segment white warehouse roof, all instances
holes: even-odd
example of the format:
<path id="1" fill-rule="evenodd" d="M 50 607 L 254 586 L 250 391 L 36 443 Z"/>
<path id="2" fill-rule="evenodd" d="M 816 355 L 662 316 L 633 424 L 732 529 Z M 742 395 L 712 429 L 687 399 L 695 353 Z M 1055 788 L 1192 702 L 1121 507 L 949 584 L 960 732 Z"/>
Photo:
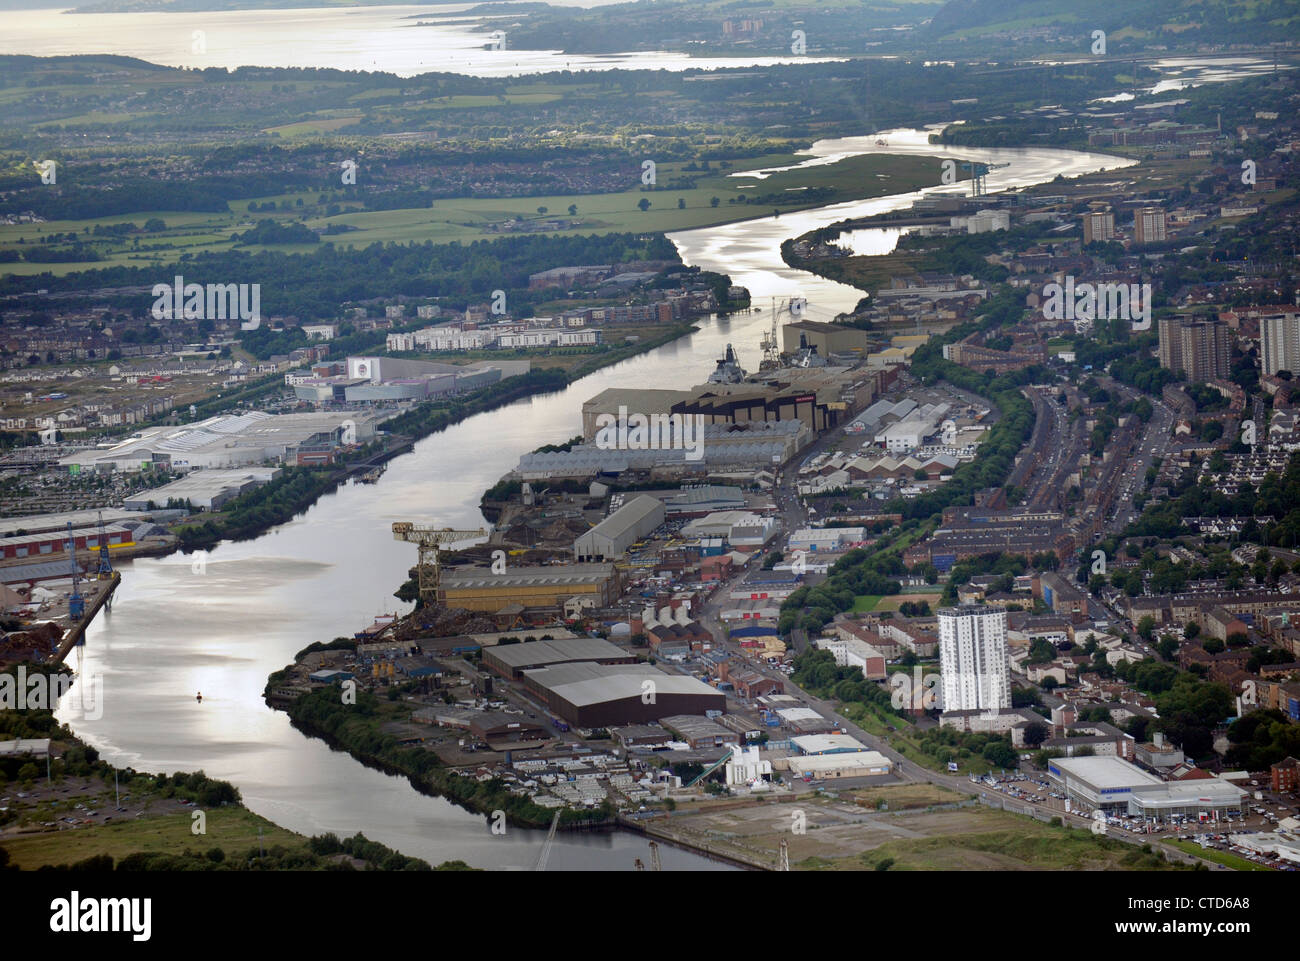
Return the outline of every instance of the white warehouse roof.
<path id="1" fill-rule="evenodd" d="M 791 771 L 796 774 L 809 773 L 820 773 L 839 770 L 865 769 L 875 769 L 882 773 L 888 773 L 892 767 L 890 760 L 877 751 L 865 750 L 856 752 L 795 757 L 790 758 L 789 762 Z"/>

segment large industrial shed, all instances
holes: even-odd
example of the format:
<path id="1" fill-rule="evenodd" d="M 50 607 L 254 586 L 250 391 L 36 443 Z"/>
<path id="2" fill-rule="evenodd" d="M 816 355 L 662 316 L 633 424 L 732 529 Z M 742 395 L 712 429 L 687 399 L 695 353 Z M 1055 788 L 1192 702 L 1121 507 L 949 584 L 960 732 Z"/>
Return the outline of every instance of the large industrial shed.
<path id="1" fill-rule="evenodd" d="M 505 678 L 513 680 L 521 679 L 526 671 L 539 668 L 578 663 L 615 664 L 635 664 L 636 656 L 601 638 L 582 637 L 559 640 L 537 641 L 514 645 L 497 645 L 483 649 L 482 662 L 484 667 Z"/>
<path id="2" fill-rule="evenodd" d="M 569 599 L 578 596 L 590 598 L 595 607 L 605 607 L 617 599 L 621 592 L 621 581 L 614 564 L 575 564 L 563 565 L 511 566 L 499 575 L 480 567 L 443 570 L 438 595 L 439 602 L 449 608 L 458 607 L 476 611 L 495 612 L 516 603 L 530 609 L 553 609 L 558 612 Z"/>
<path id="3" fill-rule="evenodd" d="M 590 560 L 600 560 L 622 556 L 637 541 L 643 538 L 664 523 L 666 509 L 663 500 L 646 495 L 638 495 L 590 530 L 578 537 L 574 543 L 575 558 L 579 561 Z"/>
<path id="4" fill-rule="evenodd" d="M 796 777 L 837 778 L 871 777 L 891 774 L 892 765 L 889 759 L 875 751 L 864 750 L 854 752 L 791 757 L 785 760 L 789 769 Z"/>
<path id="5" fill-rule="evenodd" d="M 672 715 L 702 715 L 708 710 L 725 711 L 725 694 L 692 677 L 665 673 L 645 664 L 619 665 L 580 664 L 530 671 L 526 676 L 526 686 L 544 698 L 549 709 L 575 726 L 589 728 L 644 723 Z"/>

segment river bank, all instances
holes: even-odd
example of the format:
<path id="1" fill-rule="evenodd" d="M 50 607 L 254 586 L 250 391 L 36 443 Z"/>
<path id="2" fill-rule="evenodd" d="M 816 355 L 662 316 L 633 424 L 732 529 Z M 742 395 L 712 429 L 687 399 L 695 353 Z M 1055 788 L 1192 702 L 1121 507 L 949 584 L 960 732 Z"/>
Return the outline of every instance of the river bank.
<path id="1" fill-rule="evenodd" d="M 387 731 L 410 720 L 413 703 L 403 696 L 383 698 L 368 690 L 356 690 L 353 702 L 349 703 L 337 685 L 328 685 L 286 701 L 280 698 L 274 706 L 288 715 L 296 728 L 374 769 L 406 778 L 413 788 L 423 794 L 447 799 L 475 815 L 492 815 L 500 811 L 508 823 L 525 828 L 543 829 L 551 823 L 555 812 L 511 791 L 503 780 L 482 780 L 458 773 L 442 765 L 435 753 L 421 746 L 407 746 Z M 603 807 L 591 810 L 561 809 L 560 827 L 566 830 L 598 828 L 613 825 L 613 810 Z M 266 696 L 282 682 L 283 671 L 268 677 Z M 396 694 L 401 688 L 388 688 Z"/>
<path id="2" fill-rule="evenodd" d="M 475 415 L 491 411 L 539 394 L 557 391 L 603 367 L 616 364 L 683 336 L 696 328 L 688 324 L 676 324 L 656 337 L 615 350 L 568 372 L 553 367 L 535 370 L 484 389 L 465 400 L 430 401 L 395 415 L 381 425 L 394 432 L 378 450 L 366 449 L 334 466 L 323 468 L 288 468 L 279 479 L 236 498 L 222 508 L 220 513 L 197 524 L 182 523 L 173 528 L 179 540 L 172 548 L 154 552 L 160 557 L 175 551 L 208 550 L 224 540 L 242 541 L 258 538 L 274 527 L 293 519 L 350 478 L 366 472 L 412 450 L 416 442 Z"/>
<path id="3" fill-rule="evenodd" d="M 0 869 L 113 870 L 158 871 L 189 870 L 432 870 L 428 862 L 400 854 L 359 834 L 343 840 L 333 835 L 309 837 L 280 827 L 244 807 L 240 792 L 229 782 L 211 779 L 201 772 L 156 774 L 111 765 L 44 708 L 0 711 L 0 738 L 32 739 L 37 747 L 29 754 L 0 757 L 0 782 L 8 795 L 0 812 Z M 99 693 L 89 681 L 73 685 L 67 672 L 23 664 L 28 688 L 40 675 L 67 699 L 95 699 Z M 469 870 L 460 861 L 441 865 L 437 870 Z"/>

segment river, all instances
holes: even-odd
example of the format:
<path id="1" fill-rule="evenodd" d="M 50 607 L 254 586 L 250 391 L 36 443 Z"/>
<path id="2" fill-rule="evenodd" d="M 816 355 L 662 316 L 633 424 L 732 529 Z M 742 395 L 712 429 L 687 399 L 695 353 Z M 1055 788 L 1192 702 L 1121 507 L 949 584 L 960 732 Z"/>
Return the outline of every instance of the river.
<path id="1" fill-rule="evenodd" d="M 381 71 L 405 78 L 431 72 L 452 72 L 481 77 L 528 75 L 562 70 L 593 71 L 620 69 L 684 70 L 817 62 L 835 58 L 750 55 L 703 57 L 673 51 L 641 51 L 593 55 L 566 53 L 560 50 L 514 50 L 506 26 L 518 19 L 507 11 L 491 15 L 465 12 L 480 6 L 477 1 L 462 4 L 299 8 L 188 12 L 72 13 L 68 7 L 3 11 L 0 53 L 36 56 L 103 54 L 134 57 L 167 66 L 193 68 L 255 66 Z M 1161 93 L 1203 83 L 1227 81 L 1267 73 L 1272 64 L 1259 58 L 1223 57 L 1190 59 L 1170 58 L 1149 64 L 1166 76 L 1147 92 Z M 493 19 L 501 20 L 505 48 L 489 49 L 489 33 L 477 28 L 493 25 Z M 594 8 L 625 0 L 565 0 L 564 6 Z M 1114 100 L 1131 99 L 1131 94 L 1119 94 Z"/>
<path id="2" fill-rule="evenodd" d="M 107 54 L 135 57 L 167 66 L 193 68 L 254 66 L 383 71 L 405 78 L 431 72 L 451 72 L 482 77 L 514 76 L 565 70 L 657 69 L 674 70 L 720 67 L 766 66 L 786 62 L 818 62 L 824 58 L 767 56 L 701 57 L 665 51 L 586 55 L 553 50 L 514 50 L 505 26 L 517 19 L 503 13 L 504 49 L 489 49 L 489 33 L 476 28 L 492 25 L 492 17 L 465 13 L 481 4 L 466 3 L 437 6 L 329 7 L 224 11 L 79 14 L 56 9 L 5 11 L 0 53 L 40 56 Z M 566 5 L 588 8 L 607 5 L 621 0 L 566 0 Z"/>
<path id="3" fill-rule="evenodd" d="M 699 331 L 588 376 L 565 389 L 479 415 L 419 442 L 412 452 L 395 459 L 377 484 L 342 486 L 297 518 L 250 542 L 219 544 L 201 566 L 182 555 L 126 561 L 112 612 L 103 612 L 88 631 L 80 670 L 102 681 L 100 709 L 84 712 L 76 695 L 65 699 L 58 715 L 113 763 L 153 771 L 198 770 L 238 785 L 249 808 L 287 828 L 304 833 L 363 831 L 367 836 L 434 863 L 455 858 L 493 869 L 527 869 L 535 862 L 542 832 L 517 830 L 493 837 L 484 818 L 417 792 L 403 779 L 373 771 L 293 729 L 284 714 L 267 709 L 260 696 L 267 677 L 311 642 L 351 634 L 380 613 L 409 609 L 391 596 L 416 558 L 412 546 L 392 540 L 391 523 L 400 519 L 462 528 L 482 525 L 478 498 L 528 450 L 581 433 L 581 401 L 610 386 L 684 388 L 703 381 L 727 343 L 734 343 L 744 363 L 756 368 L 766 312 L 702 320 Z M 854 306 L 861 292 L 788 268 L 780 260 L 781 240 L 844 218 L 908 206 L 914 194 L 899 195 L 670 235 L 687 263 L 729 273 L 761 302 L 768 295 L 799 293 L 809 298 L 809 317 L 827 317 Z M 878 148 L 873 137 L 818 142 L 806 164 L 864 152 L 956 155 L 1010 166 L 990 174 L 990 186 L 1032 183 L 1126 164 L 1114 157 L 1057 150 L 942 150 L 927 144 L 924 130 L 886 131 L 889 148 Z M 557 836 L 549 864 L 552 869 L 632 870 L 634 858 L 647 855 L 644 838 L 618 833 Z M 691 853 L 665 848 L 664 869 L 708 869 L 725 867 Z"/>

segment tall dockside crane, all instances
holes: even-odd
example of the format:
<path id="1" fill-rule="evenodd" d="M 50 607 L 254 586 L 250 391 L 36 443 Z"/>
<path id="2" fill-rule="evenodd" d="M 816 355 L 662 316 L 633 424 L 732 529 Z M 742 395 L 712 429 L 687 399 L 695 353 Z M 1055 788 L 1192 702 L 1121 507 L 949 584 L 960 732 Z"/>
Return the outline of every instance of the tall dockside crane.
<path id="1" fill-rule="evenodd" d="M 779 369 L 781 365 L 781 350 L 778 318 L 775 297 L 772 301 L 772 321 L 770 331 L 764 334 L 761 340 L 762 358 L 760 365 L 760 371 L 765 371 Z"/>
<path id="2" fill-rule="evenodd" d="M 70 624 L 74 625 L 80 621 L 84 615 L 85 609 L 85 600 L 80 590 L 81 571 L 77 563 L 75 541 L 70 520 L 67 524 L 68 535 L 66 545 L 70 563 L 70 570 L 72 581 L 72 592 L 69 598 L 68 607 Z"/>
<path id="3" fill-rule="evenodd" d="M 991 164 L 980 162 L 962 162 L 961 167 L 971 171 L 971 197 L 985 196 L 987 192 L 986 175 L 991 170 L 1010 166 L 1009 162 Z"/>
<path id="4" fill-rule="evenodd" d="M 97 580 L 111 580 L 113 575 L 113 567 L 110 556 L 108 542 L 101 511 L 98 515 L 99 540 L 98 551 L 99 557 L 97 573 Z"/>
<path id="5" fill-rule="evenodd" d="M 420 598 L 427 604 L 436 603 L 440 579 L 439 553 L 443 545 L 487 537 L 489 533 L 481 529 L 473 530 L 455 530 L 451 528 L 439 529 L 415 525 L 409 522 L 394 522 L 392 528 L 395 540 L 416 543 L 418 550 L 417 577 Z"/>

